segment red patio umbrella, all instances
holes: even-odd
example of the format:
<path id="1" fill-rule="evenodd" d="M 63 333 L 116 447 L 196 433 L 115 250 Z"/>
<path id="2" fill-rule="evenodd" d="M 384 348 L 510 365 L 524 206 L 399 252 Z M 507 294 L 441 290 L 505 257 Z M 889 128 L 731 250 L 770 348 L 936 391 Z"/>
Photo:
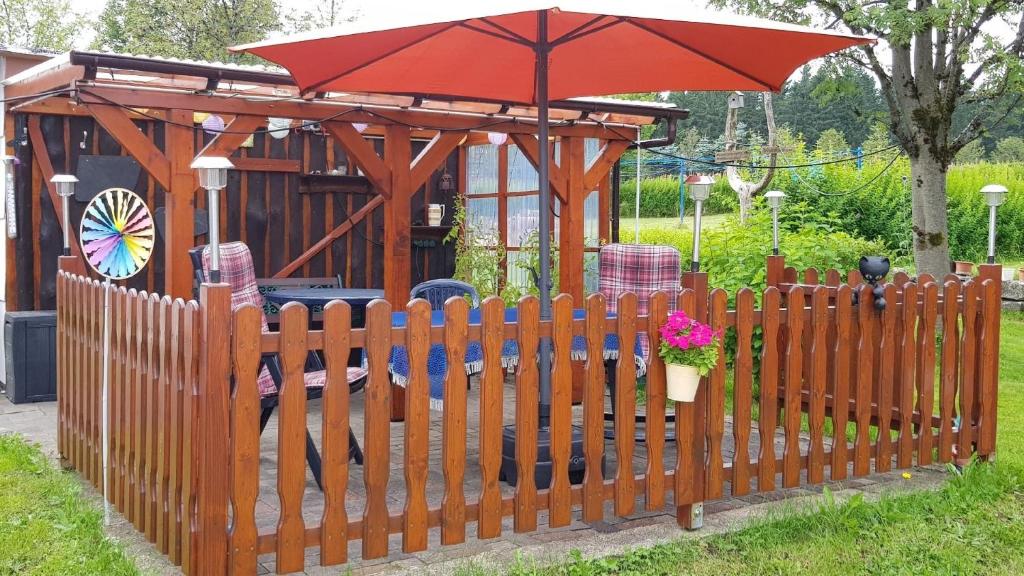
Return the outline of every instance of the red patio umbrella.
<path id="1" fill-rule="evenodd" d="M 383 7 L 377 17 L 368 17 L 325 31 L 301 34 L 233 48 L 263 57 L 288 69 L 303 92 L 340 91 L 430 95 L 533 105 L 538 107 L 540 215 L 550 203 L 549 173 L 548 101 L 572 97 L 673 90 L 739 90 L 778 91 L 796 68 L 811 60 L 873 39 L 738 16 L 698 11 L 677 2 L 642 0 L 548 0 L 418 4 L 397 3 Z M 540 285 L 542 318 L 550 319 L 550 289 L 549 220 L 540 217 Z M 542 422 L 547 421 L 544 406 L 550 402 L 550 357 L 546 338 L 540 356 Z"/>

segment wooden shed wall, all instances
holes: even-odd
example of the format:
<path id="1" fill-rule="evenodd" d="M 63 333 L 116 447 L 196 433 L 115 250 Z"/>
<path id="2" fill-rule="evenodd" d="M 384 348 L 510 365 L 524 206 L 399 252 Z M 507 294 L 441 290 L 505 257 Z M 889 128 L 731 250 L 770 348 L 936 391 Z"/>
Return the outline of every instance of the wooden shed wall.
<path id="1" fill-rule="evenodd" d="M 277 160 L 259 167 L 268 170 L 237 170 L 229 172 L 228 186 L 221 196 L 221 241 L 240 240 L 250 245 L 258 277 L 271 277 L 372 199 L 372 195 L 341 193 L 299 193 L 299 172 L 326 171 L 341 165 L 355 174 L 355 168 L 348 165 L 345 152 L 330 136 L 295 130 L 281 140 L 257 132 L 252 148 L 241 148 L 233 157 Z M 8 310 L 51 309 L 55 306 L 56 264 L 63 243 L 59 219 L 52 205 L 37 155 L 45 151 L 35 149 L 29 134 L 29 115 L 14 114 L 15 152 L 21 163 L 15 169 L 18 236 L 8 247 Z M 383 287 L 383 207 L 378 208 L 292 276 L 332 276 L 342 273 L 346 287 Z M 89 116 L 39 115 L 38 120 L 46 153 L 55 172 L 76 174 L 80 155 L 124 155 L 122 147 Z M 426 203 L 446 203 L 445 225 L 449 223 L 455 198 L 436 189 L 444 168 L 460 183 L 458 149 L 412 198 L 412 223 L 421 223 Z M 453 247 L 439 243 L 432 249 L 413 245 L 412 282 L 451 275 L 454 269 Z M 142 290 L 164 292 L 163 240 L 158 237 L 153 257 L 144 271 L 123 284 Z M 145 200 L 153 212 L 164 205 L 164 192 L 143 169 L 133 190 Z M 164 147 L 164 125 L 162 121 L 136 120 L 136 124 L 161 151 Z M 85 204 L 71 199 L 72 227 L 76 233 Z M 197 151 L 213 138 L 196 126 Z M 201 192 L 196 195 L 196 208 L 206 209 L 206 194 Z M 413 140 L 412 157 L 416 156 L 427 142 Z M 384 154 L 381 140 L 374 140 L 378 153 Z M 195 245 L 206 243 L 205 235 L 196 237 Z"/>

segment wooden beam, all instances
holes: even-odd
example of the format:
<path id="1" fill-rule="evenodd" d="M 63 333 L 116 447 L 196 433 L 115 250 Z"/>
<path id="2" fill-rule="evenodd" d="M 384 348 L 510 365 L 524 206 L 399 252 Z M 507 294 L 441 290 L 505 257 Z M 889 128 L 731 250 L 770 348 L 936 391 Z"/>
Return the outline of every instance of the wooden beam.
<path id="1" fill-rule="evenodd" d="M 336 240 L 346 234 L 352 227 L 363 219 L 384 202 L 384 197 L 376 196 L 368 201 L 364 206 L 335 228 L 319 241 L 308 249 L 295 260 L 287 265 L 274 275 L 274 278 L 287 278 L 312 258 L 332 244 Z"/>
<path id="2" fill-rule="evenodd" d="M 90 112 L 106 131 L 125 148 L 154 179 L 161 186 L 168 191 L 171 187 L 171 165 L 167 157 L 146 136 L 132 121 L 124 109 L 107 105 L 86 105 Z M 191 152 L 185 160 L 190 163 L 192 158 Z M 188 117 L 187 122 L 191 125 L 193 117 Z M 173 126 L 168 125 L 168 134 Z"/>
<path id="3" fill-rule="evenodd" d="M 395 160 L 389 157 L 387 163 L 377 154 L 372 144 L 368 141 L 349 123 L 328 122 L 323 125 L 339 142 L 349 155 L 354 164 L 359 166 L 378 192 L 387 199 L 391 197 L 392 175 L 390 166 L 394 166 Z M 408 162 L 405 163 L 406 169 L 408 169 Z"/>
<path id="4" fill-rule="evenodd" d="M 583 186 L 586 191 L 590 191 L 598 188 L 602 180 L 607 178 L 608 173 L 614 165 L 628 148 L 630 143 L 626 141 L 617 140 L 619 141 L 610 141 L 605 144 L 600 151 L 597 157 L 586 170 L 586 172 L 583 182 Z"/>
<path id="5" fill-rule="evenodd" d="M 466 140 L 467 132 L 439 132 L 421 152 L 412 163 L 410 187 L 415 191 L 424 185 L 434 171 L 445 162 L 453 150 Z"/>
<path id="6" fill-rule="evenodd" d="M 5 87 L 5 98 L 9 99 L 27 97 L 61 88 L 66 87 L 83 78 L 85 70 L 83 66 L 65 65 L 45 71 L 37 75 L 12 84 Z"/>
<path id="7" fill-rule="evenodd" d="M 155 110 L 187 108 L 214 113 L 284 117 L 319 121 L 344 114 L 345 122 L 360 122 L 379 125 L 399 124 L 442 130 L 482 130 L 485 125 L 486 130 L 511 134 L 535 134 L 537 129 L 534 122 L 513 117 L 502 123 L 493 117 L 477 114 L 419 110 L 395 110 L 391 108 L 381 108 L 381 115 L 365 111 L 366 106 L 313 101 L 232 98 L 189 93 L 180 91 L 106 86 L 89 86 L 79 91 L 79 98 L 83 103 L 106 104 L 113 102 L 125 106 Z M 549 132 L 554 136 L 571 135 L 614 140 L 630 140 L 636 129 L 625 125 L 613 126 L 577 122 L 572 124 L 552 126 Z"/>
<path id="8" fill-rule="evenodd" d="M 164 293 L 174 298 L 189 298 L 192 292 L 193 276 L 188 251 L 195 243 L 194 216 L 197 178 L 190 166 L 195 153 L 195 140 L 192 126 L 193 110 L 173 110 L 170 114 L 170 121 L 165 128 L 165 147 L 169 159 L 169 186 L 165 187 L 165 219 L 164 236 L 165 280 Z"/>
<path id="9" fill-rule="evenodd" d="M 250 157 L 246 158 L 230 158 L 235 170 L 244 171 L 251 171 L 274 172 L 297 173 L 301 173 L 301 163 L 299 160 L 268 158 L 257 158 Z"/>
<path id="10" fill-rule="evenodd" d="M 42 133 L 39 116 L 33 115 L 28 117 L 29 136 L 34 155 L 42 173 L 43 184 L 46 188 L 54 210 L 55 217 L 62 230 L 64 225 L 62 200 L 57 194 L 55 188 L 50 182 L 55 173 L 52 163 L 47 150 L 45 139 Z M 68 233 L 72 256 L 77 257 L 81 264 L 85 264 L 73 223 Z M 12 214 L 7 214 L 8 219 L 16 216 Z"/>
<path id="11" fill-rule="evenodd" d="M 568 184 L 566 175 L 562 167 L 554 162 L 554 146 L 549 147 L 552 156 L 549 161 L 549 175 L 550 185 L 552 190 L 560 201 L 565 202 L 568 196 L 567 192 Z M 527 160 L 531 162 L 535 169 L 539 169 L 539 144 L 537 138 L 531 135 L 514 134 L 510 134 L 511 138 L 523 153 Z"/>
<path id="12" fill-rule="evenodd" d="M 559 292 L 570 294 L 575 302 L 583 302 L 584 274 L 583 258 L 584 254 L 584 209 L 586 196 L 590 189 L 584 188 L 585 162 L 584 142 L 582 138 L 570 137 L 562 139 L 560 152 L 561 160 L 560 164 L 567 177 L 567 201 L 562 204 L 559 221 L 560 227 L 559 250 Z"/>
<path id="13" fill-rule="evenodd" d="M 387 129 L 385 136 L 385 148 L 384 155 L 390 164 L 391 184 L 391 197 L 385 200 L 384 227 L 384 269 L 385 295 L 395 309 L 399 309 L 408 302 L 411 285 L 411 197 L 415 190 L 411 184 L 411 141 L 409 128 L 392 124 Z"/>
<path id="14" fill-rule="evenodd" d="M 225 131 L 214 137 L 195 157 L 212 156 L 231 156 L 257 129 L 266 125 L 267 118 L 262 116 L 239 115 L 226 126 Z M 193 119 L 189 119 L 190 124 Z"/>

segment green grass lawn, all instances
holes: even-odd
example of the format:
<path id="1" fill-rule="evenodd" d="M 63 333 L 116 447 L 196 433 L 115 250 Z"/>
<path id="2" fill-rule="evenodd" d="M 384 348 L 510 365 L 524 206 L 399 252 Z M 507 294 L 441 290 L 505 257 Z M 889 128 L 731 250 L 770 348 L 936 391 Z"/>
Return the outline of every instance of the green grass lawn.
<path id="1" fill-rule="evenodd" d="M 1019 441 L 1024 434 L 1024 314 L 1004 314 L 1001 338 L 998 456 L 996 465 L 976 464 L 967 468 L 962 476 L 953 475 L 940 490 L 885 496 L 872 503 L 858 497 L 839 503 L 827 499 L 813 511 L 784 512 L 758 520 L 736 532 L 699 539 L 688 539 L 605 558 L 585 559 L 575 555 L 559 566 L 539 566 L 527 561 L 516 562 L 505 571 L 511 575 L 571 575 L 633 574 L 638 575 L 677 574 L 713 575 L 724 574 L 909 574 L 1024 574 L 1024 445 Z M 470 565 L 459 572 L 464 576 L 484 575 L 494 571 Z"/>
<path id="2" fill-rule="evenodd" d="M 680 228 L 679 219 L 676 217 L 668 218 L 640 218 L 640 229 L 646 229 L 675 228 Z M 730 214 L 713 214 L 711 215 L 702 215 L 702 227 L 714 227 L 719 226 Z M 634 226 L 634 219 L 632 214 L 620 213 L 620 229 L 626 229 L 633 230 Z M 683 226 L 687 229 L 692 229 L 693 223 L 693 216 L 685 217 Z"/>
<path id="3" fill-rule="evenodd" d="M 105 537 L 102 528 L 102 512 L 82 495 L 80 483 L 69 473 L 59 471 L 42 454 L 37 447 L 27 444 L 20 436 L 0 435 L 0 575 L 36 575 L 40 576 L 95 575 L 111 576 L 137 574 L 138 570 L 115 543 Z"/>

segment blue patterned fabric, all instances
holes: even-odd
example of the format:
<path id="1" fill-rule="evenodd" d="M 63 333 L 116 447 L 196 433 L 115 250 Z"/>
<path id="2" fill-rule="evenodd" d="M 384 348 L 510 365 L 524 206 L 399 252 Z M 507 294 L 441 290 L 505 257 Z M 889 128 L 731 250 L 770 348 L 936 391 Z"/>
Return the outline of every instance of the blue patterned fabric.
<path id="1" fill-rule="evenodd" d="M 444 379 L 448 369 L 446 349 L 442 344 L 433 344 L 429 350 L 427 362 L 427 368 L 432 410 L 441 410 L 443 406 Z M 393 346 L 389 362 L 389 369 L 393 382 L 404 387 L 409 375 L 409 358 L 405 346 Z M 464 366 L 467 376 L 480 373 L 483 367 L 483 351 L 479 342 L 472 341 L 467 344 Z M 520 358 L 517 341 L 510 339 L 503 343 L 501 362 L 503 367 L 511 373 L 518 365 Z M 618 335 L 608 334 L 605 339 L 604 348 L 604 360 L 614 360 L 619 358 L 619 344 Z M 587 354 L 586 338 L 574 335 L 571 356 L 574 361 L 585 361 Z M 643 358 L 641 342 L 638 335 L 633 349 L 638 378 L 646 373 L 646 363 Z M 405 327 L 405 313 L 397 312 L 393 314 L 393 327 Z M 431 322 L 432 326 L 442 326 L 444 318 L 443 312 L 435 311 L 432 315 Z M 469 312 L 469 324 L 480 324 L 480 311 L 475 309 Z M 515 322 L 517 318 L 517 310 L 513 308 L 506 308 L 506 322 Z M 586 316 L 583 309 L 574 310 L 574 319 L 582 319 Z"/>

